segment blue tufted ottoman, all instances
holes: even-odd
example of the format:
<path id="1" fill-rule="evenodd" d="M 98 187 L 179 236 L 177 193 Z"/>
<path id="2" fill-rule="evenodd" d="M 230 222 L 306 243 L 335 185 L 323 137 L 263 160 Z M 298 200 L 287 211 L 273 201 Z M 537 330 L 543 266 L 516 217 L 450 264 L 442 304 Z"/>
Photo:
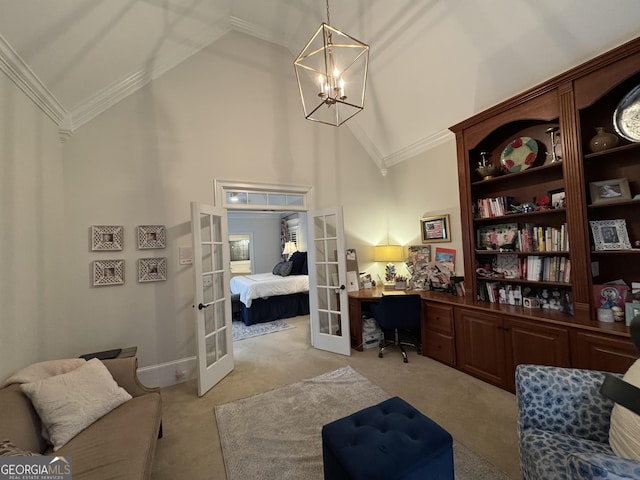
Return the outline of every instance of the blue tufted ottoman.
<path id="1" fill-rule="evenodd" d="M 448 432 L 399 397 L 394 397 L 376 405 L 365 409 L 323 426 L 322 433 L 324 469 L 324 480 L 351 479 L 373 479 L 454 480 L 452 437 Z"/>

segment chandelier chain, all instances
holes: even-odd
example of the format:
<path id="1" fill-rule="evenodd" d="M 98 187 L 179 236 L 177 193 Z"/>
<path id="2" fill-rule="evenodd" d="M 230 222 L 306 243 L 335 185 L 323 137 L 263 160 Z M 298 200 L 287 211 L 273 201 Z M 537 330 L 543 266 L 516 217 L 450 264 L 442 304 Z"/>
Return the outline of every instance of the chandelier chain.
<path id="1" fill-rule="evenodd" d="M 327 19 L 327 23 L 328 25 L 332 24 L 330 22 L 329 3 L 329 0 L 326 0 L 326 5 Z"/>

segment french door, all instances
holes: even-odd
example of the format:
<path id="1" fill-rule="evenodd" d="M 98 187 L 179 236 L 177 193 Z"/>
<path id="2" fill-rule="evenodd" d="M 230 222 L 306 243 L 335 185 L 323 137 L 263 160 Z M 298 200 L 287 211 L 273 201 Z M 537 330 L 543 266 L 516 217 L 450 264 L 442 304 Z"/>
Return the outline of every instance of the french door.
<path id="1" fill-rule="evenodd" d="M 191 201 L 191 227 L 193 243 L 194 299 L 198 392 L 199 397 L 203 395 L 229 373 L 234 369 L 232 333 L 232 322 L 229 281 L 230 277 L 227 226 L 227 215 L 224 209 Z"/>
<path id="2" fill-rule="evenodd" d="M 337 207 L 309 212 L 308 216 L 309 242 L 308 246 L 309 278 L 310 283 L 309 290 L 312 347 L 345 355 L 351 354 L 348 306 L 348 296 L 346 286 L 346 263 L 342 207 Z"/>

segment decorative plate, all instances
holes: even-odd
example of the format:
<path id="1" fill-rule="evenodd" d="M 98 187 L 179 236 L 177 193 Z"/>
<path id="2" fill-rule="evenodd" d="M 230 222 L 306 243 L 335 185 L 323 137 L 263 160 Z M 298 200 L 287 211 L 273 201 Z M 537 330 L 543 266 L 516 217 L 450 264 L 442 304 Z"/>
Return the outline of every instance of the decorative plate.
<path id="1" fill-rule="evenodd" d="M 615 129 L 620 136 L 632 142 L 640 142 L 640 85 L 638 85 L 627 94 L 620 102 L 614 112 L 613 121 Z"/>
<path id="2" fill-rule="evenodd" d="M 529 137 L 518 137 L 508 144 L 501 155 L 501 162 L 505 171 L 513 173 L 519 172 L 528 168 L 535 162 L 538 151 L 538 146 L 536 141 Z"/>

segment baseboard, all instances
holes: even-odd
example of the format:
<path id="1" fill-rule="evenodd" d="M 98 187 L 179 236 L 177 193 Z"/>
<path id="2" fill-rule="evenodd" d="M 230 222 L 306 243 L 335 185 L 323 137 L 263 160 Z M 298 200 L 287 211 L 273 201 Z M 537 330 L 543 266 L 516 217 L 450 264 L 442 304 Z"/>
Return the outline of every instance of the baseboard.
<path id="1" fill-rule="evenodd" d="M 143 385 L 150 387 L 166 387 L 184 382 L 191 379 L 196 378 L 196 372 L 197 366 L 195 357 L 191 357 L 160 364 L 139 368 L 137 371 L 138 378 Z"/>

